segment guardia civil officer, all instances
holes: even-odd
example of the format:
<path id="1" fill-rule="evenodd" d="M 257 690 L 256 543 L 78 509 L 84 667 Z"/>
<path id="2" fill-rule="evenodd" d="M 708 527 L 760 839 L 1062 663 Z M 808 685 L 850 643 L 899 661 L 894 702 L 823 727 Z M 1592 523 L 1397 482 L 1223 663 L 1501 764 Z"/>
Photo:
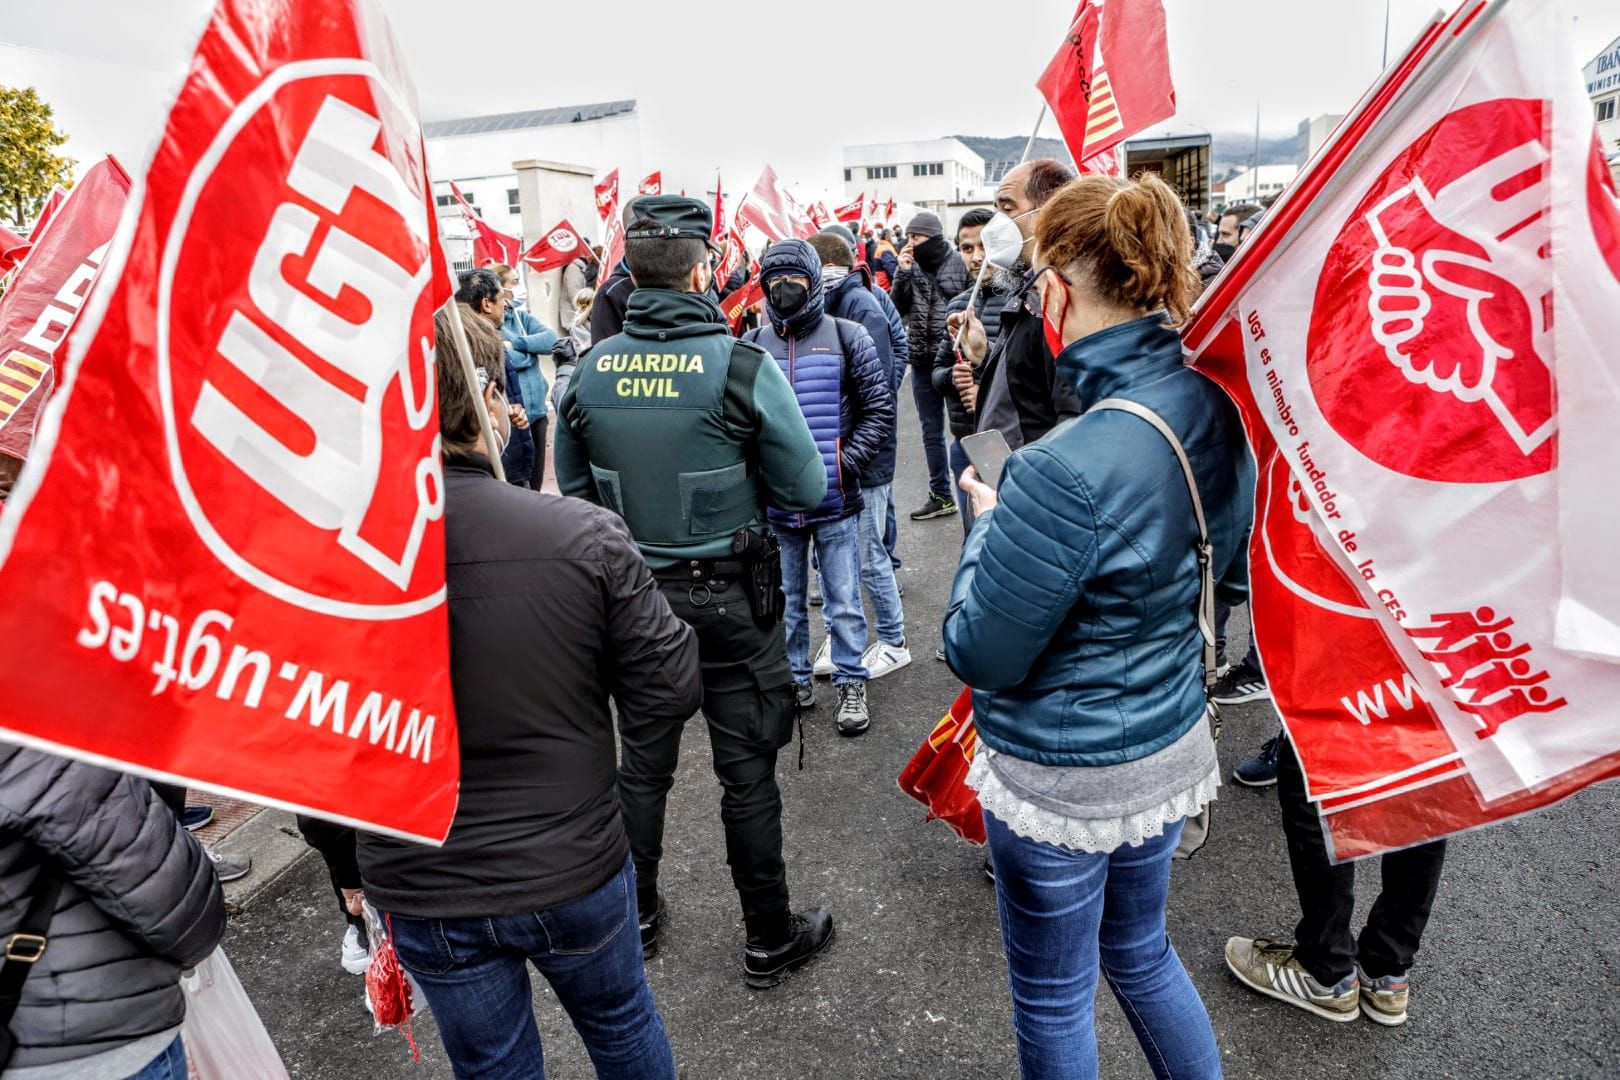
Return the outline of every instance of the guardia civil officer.
<path id="1" fill-rule="evenodd" d="M 764 350 L 732 338 L 711 292 L 711 212 L 701 201 L 673 195 L 640 199 L 626 239 L 626 263 L 634 281 L 622 333 L 597 342 L 579 363 L 558 417 L 554 459 L 562 493 L 598 502 L 622 515 L 675 614 L 692 625 L 699 639 L 706 719 L 722 794 L 721 809 L 733 882 L 739 892 L 747 936 L 743 968 L 749 987 L 770 987 L 823 950 L 833 937 L 832 919 L 823 908 L 791 912 L 782 851 L 780 793 L 775 776 L 777 752 L 791 741 L 795 700 L 783 629 L 780 560 L 764 511 L 810 512 L 822 502 L 827 472 L 787 378 Z M 644 954 L 653 955 L 667 908 L 657 883 L 667 796 L 674 777 L 682 725 L 621 712 L 620 797 L 635 866 Z"/>

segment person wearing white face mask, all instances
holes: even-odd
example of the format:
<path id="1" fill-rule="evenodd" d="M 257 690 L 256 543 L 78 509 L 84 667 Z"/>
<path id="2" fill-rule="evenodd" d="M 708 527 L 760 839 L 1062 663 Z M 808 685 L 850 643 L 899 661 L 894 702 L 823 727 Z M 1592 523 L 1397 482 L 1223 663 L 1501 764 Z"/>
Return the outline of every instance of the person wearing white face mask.
<path id="1" fill-rule="evenodd" d="M 1012 294 L 1002 313 L 999 336 L 989 342 L 979 319 L 969 311 L 953 315 L 947 326 L 953 336 L 962 329 L 960 347 L 965 360 L 980 369 L 977 430 L 999 429 L 1013 449 L 1039 439 L 1062 419 L 1079 414 L 1078 403 L 1071 390 L 1056 379 L 1052 354 L 1042 332 L 1038 297 L 1032 282 L 1009 290 Z M 1038 209 L 1076 174 L 1066 166 L 1052 159 L 1040 159 L 1021 164 L 1006 174 L 996 192 L 997 214 L 981 233 L 988 265 L 1000 271 L 1026 275 Z"/>

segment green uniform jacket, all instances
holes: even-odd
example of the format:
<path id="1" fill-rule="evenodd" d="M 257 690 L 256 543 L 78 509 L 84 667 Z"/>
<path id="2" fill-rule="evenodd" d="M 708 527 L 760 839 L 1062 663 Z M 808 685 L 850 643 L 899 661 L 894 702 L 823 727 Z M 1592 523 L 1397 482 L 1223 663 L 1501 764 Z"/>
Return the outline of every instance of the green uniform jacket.
<path id="1" fill-rule="evenodd" d="M 730 557 L 733 534 L 742 527 L 762 525 L 766 507 L 798 513 L 817 507 L 826 493 L 826 470 L 791 387 L 781 369 L 762 349 L 731 337 L 718 306 L 706 295 L 642 288 L 631 294 L 623 332 L 596 344 L 579 363 L 557 418 L 554 459 L 561 492 L 609 507 L 624 518 L 649 565 L 658 570 L 685 559 Z"/>

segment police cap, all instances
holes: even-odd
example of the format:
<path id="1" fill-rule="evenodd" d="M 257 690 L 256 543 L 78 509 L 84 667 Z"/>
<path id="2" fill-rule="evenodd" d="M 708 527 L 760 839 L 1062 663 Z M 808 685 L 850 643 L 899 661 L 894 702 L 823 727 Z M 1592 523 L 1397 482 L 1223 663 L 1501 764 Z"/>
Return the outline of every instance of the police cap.
<path id="1" fill-rule="evenodd" d="M 700 200 L 677 195 L 642 196 L 634 205 L 635 218 L 626 234 L 627 239 L 633 240 L 686 238 L 702 240 L 712 248 L 711 238 L 713 218 L 710 208 Z"/>

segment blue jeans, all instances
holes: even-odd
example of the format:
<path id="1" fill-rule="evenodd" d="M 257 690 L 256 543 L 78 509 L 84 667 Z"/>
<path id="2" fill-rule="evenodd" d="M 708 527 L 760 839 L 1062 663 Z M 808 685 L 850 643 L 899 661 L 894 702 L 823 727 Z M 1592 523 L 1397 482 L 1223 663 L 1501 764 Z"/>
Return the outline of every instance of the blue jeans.
<path id="1" fill-rule="evenodd" d="M 805 529 L 779 528 L 786 608 L 785 625 L 788 652 L 794 680 L 804 684 L 814 677 L 810 655 L 807 594 L 810 551 L 813 544 L 818 559 L 823 593 L 823 617 L 831 638 L 831 658 L 835 667 L 833 681 L 835 685 L 866 681 L 867 671 L 862 661 L 867 642 L 866 628 L 860 593 L 859 516 L 854 516 Z"/>
<path id="2" fill-rule="evenodd" d="M 930 491 L 936 498 L 951 500 L 951 490 L 945 445 L 945 407 L 943 398 L 934 388 L 930 374 L 913 368 L 911 381 L 913 398 L 919 417 L 925 456 L 928 470 Z"/>
<path id="3" fill-rule="evenodd" d="M 971 499 L 960 487 L 961 477 L 970 463 L 959 439 L 953 439 L 949 448 L 949 458 L 953 481 L 953 489 L 958 506 L 965 539 L 975 520 Z"/>
<path id="4" fill-rule="evenodd" d="M 140 1070 L 130 1076 L 127 1080 L 187 1080 L 189 1074 L 185 1050 L 180 1036 L 176 1036 L 165 1050 Z"/>
<path id="5" fill-rule="evenodd" d="M 1207 1012 L 1167 935 L 1165 915 L 1172 857 L 1182 832 L 1181 822 L 1167 828 L 1164 835 L 1105 854 L 1082 853 L 1020 837 L 998 818 L 985 813 L 1013 1004 L 1015 1031 L 1024 1080 L 1094 1080 L 1098 1075 L 1094 1006 L 1100 966 L 1133 1029 L 1155 1076 L 1163 1080 L 1201 1080 L 1221 1077 L 1221 1060 Z"/>
<path id="6" fill-rule="evenodd" d="M 863 489 L 865 507 L 859 517 L 861 567 L 860 572 L 861 582 L 874 610 L 876 632 L 879 639 L 892 645 L 901 645 L 905 638 L 904 613 L 892 562 L 883 541 L 883 522 L 887 513 L 892 485 L 887 484 Z"/>
<path id="7" fill-rule="evenodd" d="M 599 1078 L 675 1080 L 672 1050 L 646 978 L 638 926 L 634 872 L 628 856 L 621 870 L 604 885 L 580 899 L 539 912 L 483 918 L 425 919 L 392 915 L 394 942 L 402 965 L 416 979 L 432 1011 L 456 1076 L 501 1080 L 544 1077 L 544 1059 L 526 963 L 533 963 L 550 985 L 582 1038 Z"/>

